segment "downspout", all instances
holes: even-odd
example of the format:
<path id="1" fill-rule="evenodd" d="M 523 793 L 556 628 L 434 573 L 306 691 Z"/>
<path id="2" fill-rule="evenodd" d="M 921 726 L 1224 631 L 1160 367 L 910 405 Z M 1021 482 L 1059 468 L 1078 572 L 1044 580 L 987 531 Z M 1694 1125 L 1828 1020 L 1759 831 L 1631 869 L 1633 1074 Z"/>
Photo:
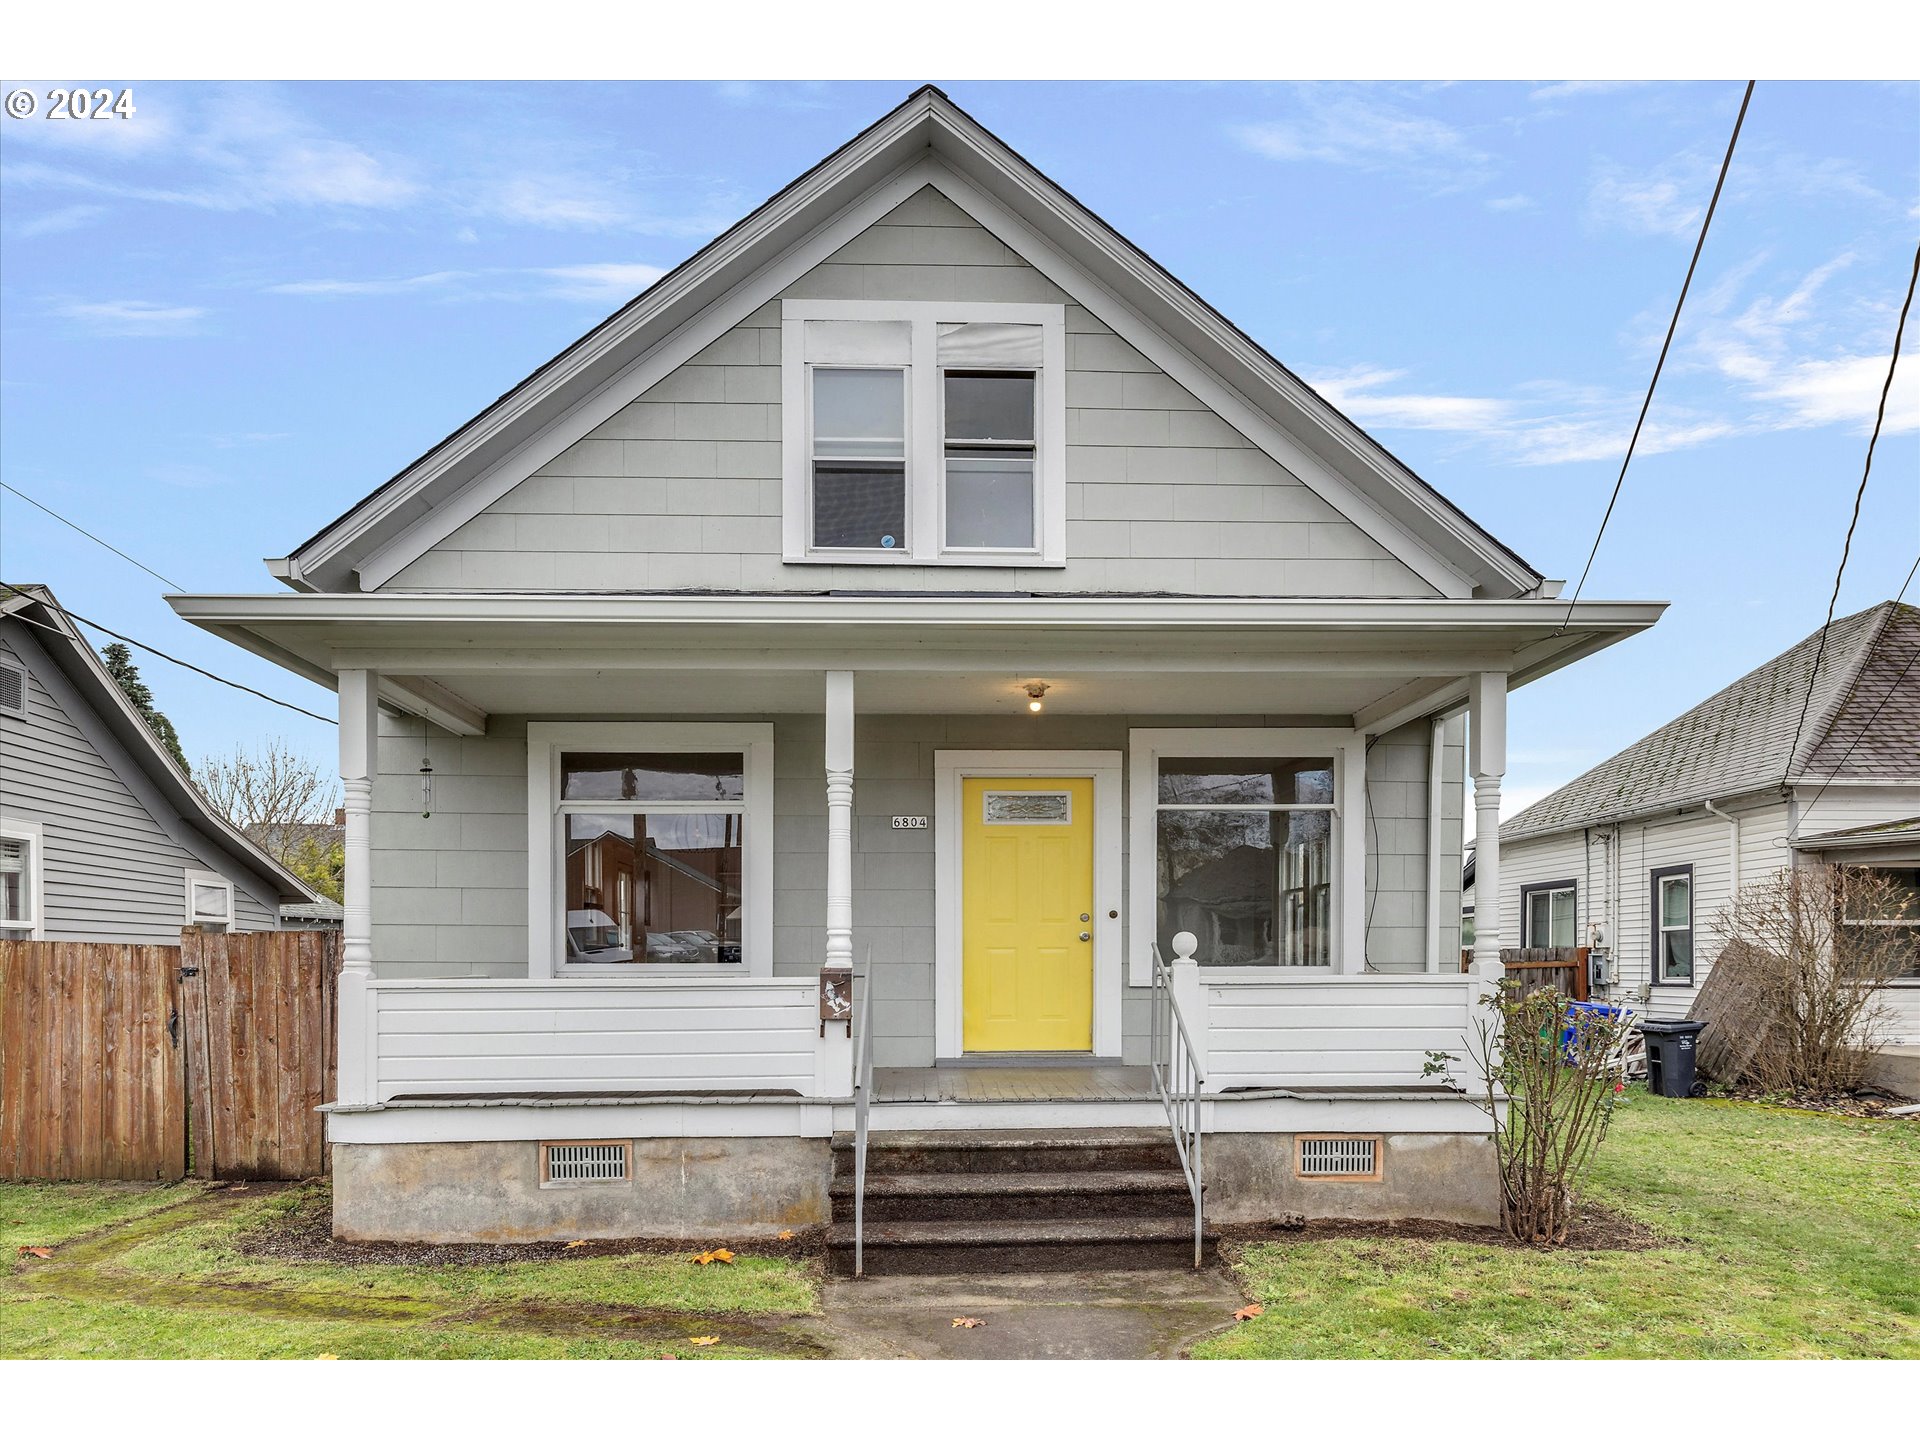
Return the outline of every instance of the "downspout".
<path id="1" fill-rule="evenodd" d="M 1730 861 L 1731 865 L 1729 899 L 1737 899 L 1741 886 L 1742 844 L 1740 818 L 1718 808 L 1711 800 L 1704 802 L 1704 810 L 1730 824 Z"/>
<path id="2" fill-rule="evenodd" d="M 1444 756 L 1443 733 L 1446 719 L 1436 715 L 1431 722 L 1429 746 L 1429 767 L 1427 856 L 1428 862 L 1425 950 L 1426 971 L 1437 974 L 1440 970 L 1440 927 L 1439 899 L 1444 877 L 1441 849 L 1443 841 L 1442 813 L 1444 790 Z"/>

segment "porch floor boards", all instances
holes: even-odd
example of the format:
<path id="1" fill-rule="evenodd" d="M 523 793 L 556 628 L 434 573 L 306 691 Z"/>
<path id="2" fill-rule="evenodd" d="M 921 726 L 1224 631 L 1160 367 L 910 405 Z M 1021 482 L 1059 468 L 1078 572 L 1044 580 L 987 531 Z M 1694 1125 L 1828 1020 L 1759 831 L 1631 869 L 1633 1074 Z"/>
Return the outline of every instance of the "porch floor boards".
<path id="1" fill-rule="evenodd" d="M 917 1068 L 875 1068 L 873 1103 L 958 1102 L 1037 1102 L 1132 1101 L 1155 1098 L 1149 1066 L 1025 1066 L 1015 1065 Z"/>

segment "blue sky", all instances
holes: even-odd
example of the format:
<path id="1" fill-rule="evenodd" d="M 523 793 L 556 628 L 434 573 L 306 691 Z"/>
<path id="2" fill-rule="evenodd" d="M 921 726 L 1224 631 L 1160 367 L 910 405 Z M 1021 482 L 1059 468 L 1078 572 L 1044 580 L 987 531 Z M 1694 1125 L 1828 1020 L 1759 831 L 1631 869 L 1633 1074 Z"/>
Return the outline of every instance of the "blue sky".
<path id="1" fill-rule="evenodd" d="M 0 476 L 194 591 L 270 590 L 260 557 L 285 553 L 642 287 L 905 96 L 903 84 L 137 84 L 131 121 L 0 120 Z M 1577 578 L 1633 421 L 1739 99 L 1737 84 L 1196 85 L 960 83 L 948 93 L 1349 412 L 1437 487 L 1550 576 Z M 1657 630 L 1515 696 L 1508 810 L 1545 792 L 1807 634 L 1822 621 L 1920 219 L 1920 86 L 1761 83 L 1660 396 L 1585 594 L 1674 602 Z M 173 620 L 155 581 L 8 495 L 0 495 L 0 571 L 48 583 L 77 612 L 324 713 L 332 697 Z M 1920 547 L 1920 343 L 1912 333 L 1841 599 L 1843 613 L 1891 596 Z M 192 757 L 281 734 L 331 765 L 331 730 L 149 658 L 142 669 Z"/>

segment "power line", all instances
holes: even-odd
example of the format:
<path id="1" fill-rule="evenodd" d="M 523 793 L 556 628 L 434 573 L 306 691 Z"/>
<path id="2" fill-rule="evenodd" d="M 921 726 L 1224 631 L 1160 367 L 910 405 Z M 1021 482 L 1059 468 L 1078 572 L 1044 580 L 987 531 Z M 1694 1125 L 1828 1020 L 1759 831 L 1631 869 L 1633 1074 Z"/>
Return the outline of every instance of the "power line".
<path id="1" fill-rule="evenodd" d="M 84 617 L 53 601 L 51 607 L 68 618 L 171 663 L 227 686 L 324 723 L 337 725 L 337 719 L 311 711 L 205 669 Z M 56 628 L 30 619 L 24 615 L 15 615 L 23 622 L 68 640 L 72 638 Z M 38 603 L 48 603 L 43 597 L 34 595 L 11 584 L 6 584 L 6 588 L 15 594 Z"/>
<path id="2" fill-rule="evenodd" d="M 1782 785 L 1790 779 L 1801 731 L 1808 713 L 1829 631 L 1833 621 L 1852 542 L 1857 526 L 1902 346 L 1905 326 L 1920 276 L 1920 246 L 1916 246 L 1908 287 L 1898 319 L 1891 356 L 1866 454 L 1862 477 L 1855 494 L 1850 522 L 1847 529 L 1825 620 L 1821 629 L 1807 688 L 1787 756 Z"/>
<path id="3" fill-rule="evenodd" d="M 1727 176 L 1755 84 L 1751 79 L 1746 86 L 1730 139 L 1672 317 L 1660 350 L 1656 365 L 1609 501 L 1561 626 L 1563 633 L 1573 614 L 1573 610 L 1590 572 L 1605 530 L 1619 498 L 1626 473 L 1634 454 L 1688 294 Z"/>
<path id="4" fill-rule="evenodd" d="M 165 576 L 130 555 L 8 483 L 0 480 L 0 488 L 11 493 L 142 570 L 176 591 L 182 591 L 187 588 Z"/>

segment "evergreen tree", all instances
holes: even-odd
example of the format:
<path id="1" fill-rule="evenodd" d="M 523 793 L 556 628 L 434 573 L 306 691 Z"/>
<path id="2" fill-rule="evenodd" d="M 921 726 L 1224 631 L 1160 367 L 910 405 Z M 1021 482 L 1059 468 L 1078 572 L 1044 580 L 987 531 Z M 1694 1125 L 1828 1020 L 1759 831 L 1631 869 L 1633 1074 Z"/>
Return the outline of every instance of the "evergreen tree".
<path id="1" fill-rule="evenodd" d="M 114 679 L 129 702 L 143 718 L 167 751 L 185 772 L 189 770 L 175 729 L 166 715 L 154 708 L 152 690 L 141 680 L 137 667 L 133 664 L 128 646 L 118 641 L 103 647 L 101 654 L 106 670 Z"/>

